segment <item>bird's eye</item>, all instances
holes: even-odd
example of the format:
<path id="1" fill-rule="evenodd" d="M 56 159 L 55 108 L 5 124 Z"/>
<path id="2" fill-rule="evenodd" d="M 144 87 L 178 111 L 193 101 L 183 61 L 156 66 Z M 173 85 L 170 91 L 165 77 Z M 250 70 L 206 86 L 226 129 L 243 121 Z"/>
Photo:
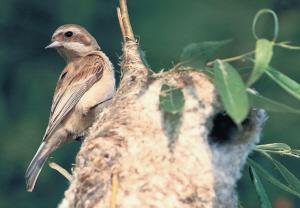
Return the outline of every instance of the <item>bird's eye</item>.
<path id="1" fill-rule="evenodd" d="M 65 37 L 69 37 L 73 36 L 73 32 L 69 31 L 65 33 L 65 35 L 64 33 Z"/>

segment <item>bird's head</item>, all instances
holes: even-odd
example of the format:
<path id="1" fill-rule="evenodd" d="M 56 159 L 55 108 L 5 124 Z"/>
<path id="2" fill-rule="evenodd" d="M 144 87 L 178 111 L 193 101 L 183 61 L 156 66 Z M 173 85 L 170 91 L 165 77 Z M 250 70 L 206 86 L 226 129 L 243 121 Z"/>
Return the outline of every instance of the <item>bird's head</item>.
<path id="1" fill-rule="evenodd" d="M 60 55 L 68 62 L 69 62 L 80 57 L 84 56 L 90 52 L 100 50 L 100 48 L 97 42 L 93 36 L 85 29 L 82 27 L 78 25 L 72 24 L 67 24 L 69 25 L 65 25 L 58 27 L 52 36 L 51 43 L 45 48 L 53 48 L 57 49 Z"/>

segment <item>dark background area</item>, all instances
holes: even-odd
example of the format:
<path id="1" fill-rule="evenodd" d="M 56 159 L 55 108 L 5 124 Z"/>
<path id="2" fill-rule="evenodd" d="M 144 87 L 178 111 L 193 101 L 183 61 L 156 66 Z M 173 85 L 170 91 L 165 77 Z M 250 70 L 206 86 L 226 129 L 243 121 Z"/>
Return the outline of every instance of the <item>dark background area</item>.
<path id="1" fill-rule="evenodd" d="M 0 0 L 0 129 L 1 133 L 0 146 L 0 207 L 55 207 L 59 203 L 68 184 L 67 180 L 46 165 L 39 178 L 33 194 L 25 192 L 24 175 L 25 171 L 40 143 L 47 124 L 53 91 L 59 74 L 65 64 L 62 58 L 53 50 L 43 50 L 50 41 L 51 35 L 58 26 L 68 23 L 74 23 L 82 25 L 95 36 L 99 44 L 111 59 L 116 68 L 117 74 L 119 70 L 118 66 L 121 44 L 121 37 L 116 15 L 117 0 L 90 0 L 86 1 L 62 0 L 45 1 L 35 0 Z M 200 0 L 157 0 L 147 1 L 129 0 L 129 10 L 134 31 L 146 53 L 148 61 L 154 70 L 168 69 L 179 60 L 180 53 L 183 47 L 192 42 L 215 40 L 233 39 L 232 43 L 221 52 L 220 57 L 231 57 L 254 49 L 255 41 L 251 32 L 252 19 L 258 10 L 264 8 L 271 8 L 278 14 L 280 22 L 280 41 L 288 40 L 300 46 L 300 0 L 294 0 L 246 0 L 212 0 L 208 1 Z M 264 130 L 261 143 L 284 142 L 300 150 L 299 133 L 300 116 L 291 114 L 271 113 Z M 300 51 L 291 51 L 277 48 L 271 65 L 300 82 Z M 262 78 L 254 87 L 267 96 L 300 109 L 300 103 L 287 95 L 268 79 Z M 253 186 L 250 181 L 248 172 L 245 167 L 244 175 L 238 186 L 241 204 L 246 208 L 259 207 L 258 199 Z M 299 199 L 282 191 L 263 180 L 274 207 L 279 208 L 300 207 Z M 49 160 L 56 162 L 69 170 L 72 166 L 76 153 L 80 146 L 80 142 L 72 142 L 56 151 Z M 299 178 L 300 174 L 299 159 L 276 157 Z M 259 22 L 258 29 L 264 34 L 270 35 L 273 27 L 271 18 L 266 17 L 264 21 Z M 253 157 L 275 174 L 274 168 L 266 161 L 254 155 Z M 278 205 L 284 201 L 288 206 Z"/>

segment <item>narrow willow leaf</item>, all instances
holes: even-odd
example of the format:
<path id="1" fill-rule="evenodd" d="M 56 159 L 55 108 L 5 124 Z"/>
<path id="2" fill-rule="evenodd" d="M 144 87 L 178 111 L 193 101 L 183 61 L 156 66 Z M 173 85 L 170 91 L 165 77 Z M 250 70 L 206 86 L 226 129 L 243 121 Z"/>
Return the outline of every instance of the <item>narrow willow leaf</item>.
<path id="1" fill-rule="evenodd" d="M 250 165 L 249 167 L 250 177 L 254 185 L 255 185 L 256 191 L 259 197 L 261 203 L 261 207 L 264 208 L 272 208 L 271 204 L 266 192 L 260 179 L 253 168 Z"/>
<path id="2" fill-rule="evenodd" d="M 244 208 L 239 200 L 238 204 L 238 208 Z"/>
<path id="3" fill-rule="evenodd" d="M 281 103 L 275 101 L 265 97 L 260 94 L 256 91 L 248 88 L 247 90 L 249 98 L 251 105 L 252 106 L 256 108 L 264 109 L 267 111 L 275 112 L 294 113 L 300 113 L 300 110 L 298 110 L 296 109 Z"/>
<path id="4" fill-rule="evenodd" d="M 252 70 L 252 67 L 248 66 L 250 67 L 245 67 L 239 68 L 237 69 L 239 73 L 244 74 L 250 74 Z"/>
<path id="5" fill-rule="evenodd" d="M 274 143 L 273 147 L 266 145 L 257 145 L 256 147 L 256 151 L 261 153 L 265 153 L 278 154 L 282 156 L 287 156 L 291 157 L 300 158 L 300 151 L 295 149 L 291 149 L 288 145 L 280 143 Z M 272 145 L 273 145 L 273 144 L 269 144 Z M 278 145 L 277 147 L 275 146 Z"/>
<path id="6" fill-rule="evenodd" d="M 279 151 L 291 151 L 291 149 L 289 145 L 282 143 L 271 143 L 273 144 L 268 144 L 258 145 L 255 147 L 261 150 Z"/>
<path id="7" fill-rule="evenodd" d="M 300 194 L 300 182 L 298 178 L 292 173 L 283 165 L 279 162 L 273 159 L 274 162 L 282 175 L 288 183 L 290 186 L 292 188 Z"/>
<path id="8" fill-rule="evenodd" d="M 278 37 L 279 31 L 279 23 L 278 18 L 276 14 L 273 10 L 267 9 L 262 9 L 257 12 L 254 18 L 252 25 L 252 32 L 255 38 L 258 39 L 259 39 L 256 32 L 256 25 L 259 18 L 264 14 L 271 14 L 273 16 L 274 24 L 273 41 L 274 43 Z"/>
<path id="9" fill-rule="evenodd" d="M 300 156 L 300 150 L 296 149 L 292 149 L 294 150 L 291 150 L 291 153 L 295 155 Z"/>
<path id="10" fill-rule="evenodd" d="M 225 40 L 221 41 L 211 41 L 196 43 L 192 43 L 188 45 L 184 48 L 182 53 L 180 57 L 180 61 L 184 64 L 193 67 L 197 68 L 201 68 L 205 66 L 207 62 L 214 59 L 215 57 L 216 52 L 222 47 L 232 41 L 230 40 Z"/>
<path id="11" fill-rule="evenodd" d="M 230 64 L 217 60 L 214 64 L 215 81 L 215 85 L 221 98 L 222 102 L 227 113 L 232 119 L 238 125 L 245 119 L 248 113 L 249 109 L 249 104 L 245 86 L 239 74 Z"/>
<path id="12" fill-rule="evenodd" d="M 266 73 L 268 76 L 270 78 L 275 82 L 287 92 L 291 95 L 299 100 L 300 100 L 300 84 L 290 78 L 277 70 L 273 68 L 269 67 Z"/>
<path id="13" fill-rule="evenodd" d="M 273 54 L 273 42 L 271 42 L 265 39 L 258 39 L 256 43 L 255 58 L 254 68 L 248 81 L 247 85 L 249 86 L 251 85 L 260 78 L 261 75 L 267 70 Z"/>
<path id="14" fill-rule="evenodd" d="M 289 184 L 290 188 L 291 188 L 300 194 L 300 182 L 298 178 L 293 174 L 283 165 L 278 161 L 272 158 L 271 155 L 265 152 L 260 152 L 260 153 L 273 162 L 273 163 L 279 171 L 288 184 Z"/>
<path id="15" fill-rule="evenodd" d="M 254 161 L 250 159 L 247 160 L 247 161 L 257 172 L 259 174 L 271 183 L 281 189 L 294 195 L 298 197 L 300 197 L 300 193 L 297 192 L 292 189 L 284 184 L 280 181 L 274 177 L 263 168 L 257 163 Z"/>
<path id="16" fill-rule="evenodd" d="M 181 89 L 175 88 L 168 85 L 163 85 L 161 89 L 159 100 L 160 102 L 160 108 L 165 112 L 174 113 L 178 113 L 182 112 L 184 105 L 184 97 Z"/>

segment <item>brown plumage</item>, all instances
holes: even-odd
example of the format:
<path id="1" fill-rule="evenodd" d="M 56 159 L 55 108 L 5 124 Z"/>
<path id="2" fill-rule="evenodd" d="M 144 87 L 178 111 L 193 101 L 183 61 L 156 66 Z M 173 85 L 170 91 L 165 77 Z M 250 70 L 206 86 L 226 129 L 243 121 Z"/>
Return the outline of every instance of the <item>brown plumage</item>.
<path id="1" fill-rule="evenodd" d="M 115 90 L 115 83 L 113 66 L 106 55 L 101 51 L 95 39 L 83 28 L 77 25 L 63 25 L 56 30 L 52 37 L 52 43 L 45 48 L 56 48 L 61 56 L 67 61 L 67 65 L 62 72 L 57 83 L 52 102 L 48 126 L 44 135 L 43 141 L 28 168 L 25 175 L 26 181 L 26 187 L 27 191 L 32 191 L 38 176 L 45 162 L 50 154 L 62 144 L 70 140 L 83 133 L 94 121 L 99 110 L 104 107 L 114 94 Z"/>

